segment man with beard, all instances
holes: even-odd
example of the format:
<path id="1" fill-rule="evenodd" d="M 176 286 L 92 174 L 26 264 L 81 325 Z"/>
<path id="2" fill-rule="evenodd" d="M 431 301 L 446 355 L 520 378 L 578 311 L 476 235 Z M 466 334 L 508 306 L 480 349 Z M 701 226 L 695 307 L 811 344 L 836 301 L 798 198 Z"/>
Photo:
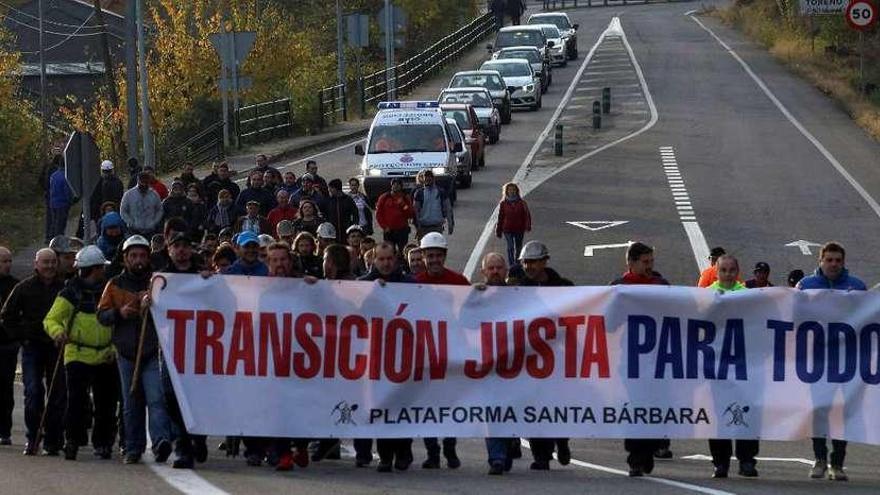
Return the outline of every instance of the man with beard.
<path id="1" fill-rule="evenodd" d="M 122 197 L 120 208 L 120 213 L 130 232 L 138 234 L 145 237 L 149 237 L 158 231 L 163 215 L 162 201 L 158 193 L 150 187 L 152 176 L 148 171 L 139 173 L 136 187 L 128 190 Z"/>
<path id="2" fill-rule="evenodd" d="M 27 443 L 23 453 L 28 456 L 36 455 L 38 446 L 36 442 L 44 407 L 47 408 L 43 454 L 53 456 L 58 455 L 63 439 L 63 418 L 66 399 L 63 371 L 60 369 L 53 388 L 52 383 L 54 368 L 58 358 L 58 350 L 53 341 L 43 330 L 43 320 L 54 302 L 56 296 L 65 284 L 58 274 L 58 261 L 55 252 L 47 247 L 36 252 L 34 264 L 34 274 L 25 279 L 14 287 L 0 312 L 0 323 L 15 340 L 23 341 L 22 354 L 22 375 L 24 387 L 24 408 Z M 46 398 L 49 388 L 53 393 Z"/>
<path id="3" fill-rule="evenodd" d="M 125 436 L 126 442 L 124 464 L 138 464 L 146 447 L 147 409 L 149 410 L 149 428 L 156 462 L 164 463 L 171 453 L 171 428 L 165 401 L 158 356 L 159 348 L 155 327 L 151 321 L 146 322 L 143 349 L 138 349 L 143 318 L 150 318 L 145 297 L 149 291 L 151 276 L 149 242 L 139 234 L 126 239 L 123 248 L 124 272 L 109 280 L 98 306 L 98 319 L 101 324 L 112 327 L 112 341 L 116 349 L 123 399 Z M 135 372 L 135 364 L 140 350 L 141 354 L 140 380 L 134 393 L 129 393 Z"/>
<path id="4" fill-rule="evenodd" d="M 79 445 L 87 444 L 88 431 L 94 417 L 94 426 L 92 430 L 92 443 L 95 455 L 102 459 L 110 459 L 116 434 L 115 419 L 118 392 L 113 347 L 111 343 L 111 329 L 99 323 L 96 315 L 97 305 L 105 284 L 105 265 L 109 264 L 97 246 L 88 246 L 77 253 L 75 266 L 78 272 L 58 295 L 44 322 L 45 332 L 63 349 L 67 390 L 67 404 L 65 418 L 65 429 L 66 443 L 64 448 L 65 460 L 76 460 Z"/>

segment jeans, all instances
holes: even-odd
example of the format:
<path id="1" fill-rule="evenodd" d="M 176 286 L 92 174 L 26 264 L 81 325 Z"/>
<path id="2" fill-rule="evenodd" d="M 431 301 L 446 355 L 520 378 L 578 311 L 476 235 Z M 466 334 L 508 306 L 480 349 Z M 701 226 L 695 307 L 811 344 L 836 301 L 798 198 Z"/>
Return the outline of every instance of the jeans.
<path id="1" fill-rule="evenodd" d="M 15 344 L 0 345 L 0 438 L 7 438 L 11 437 L 12 420 L 12 415 L 14 407 L 14 381 L 16 368 L 18 360 L 19 346 Z"/>
<path id="2" fill-rule="evenodd" d="M 160 369 L 162 376 L 162 383 L 165 395 L 166 408 L 170 423 L 176 435 L 175 448 L 175 453 L 180 457 L 192 457 L 194 454 L 194 447 L 197 445 L 205 445 L 207 436 L 203 435 L 190 435 L 186 428 L 172 384 L 165 360 L 164 358 L 160 360 L 161 365 Z"/>
<path id="3" fill-rule="evenodd" d="M 836 440 L 832 439 L 832 445 L 833 451 L 831 452 L 830 459 L 830 464 L 834 467 L 840 468 L 843 467 L 846 454 L 847 442 L 842 440 Z M 828 461 L 828 450 L 826 437 L 814 437 L 812 440 L 814 455 L 817 460 Z"/>
<path id="4" fill-rule="evenodd" d="M 163 440 L 171 440 L 171 427 L 165 403 L 164 390 L 157 356 L 145 357 L 141 369 L 139 384 L 134 394 L 129 393 L 135 368 L 134 362 L 118 355 L 117 360 L 120 375 L 124 408 L 124 419 L 126 450 L 126 454 L 142 454 L 146 448 L 147 410 L 149 410 L 149 431 L 151 440 L 154 446 Z"/>
<path id="5" fill-rule="evenodd" d="M 67 393 L 68 399 L 65 420 L 65 432 L 68 442 L 78 446 L 85 444 L 89 428 L 93 423 L 91 442 L 95 448 L 113 446 L 116 434 L 116 420 L 115 416 L 117 404 L 116 366 L 112 363 L 91 365 L 80 362 L 71 362 L 66 365 Z M 90 400 L 93 404 L 93 411 L 89 410 Z"/>
<path id="6" fill-rule="evenodd" d="M 505 437 L 499 438 L 495 437 L 485 438 L 485 440 L 488 456 L 488 461 L 491 466 L 495 462 L 507 462 L 512 441 L 519 443 L 519 438 L 511 438 Z"/>
<path id="7" fill-rule="evenodd" d="M 507 247 L 508 262 L 511 267 L 516 263 L 523 244 L 524 233 L 504 232 L 504 236 Z"/>
<path id="8" fill-rule="evenodd" d="M 59 367 L 54 386 L 51 385 L 53 374 L 58 357 L 58 351 L 53 343 L 29 342 L 24 345 L 22 352 L 22 366 L 24 387 L 26 436 L 29 443 L 35 442 L 44 408 L 48 407 L 45 425 L 44 444 L 48 447 L 61 447 L 63 439 L 63 424 L 66 401 L 64 367 Z M 45 406 L 49 387 L 53 390 L 48 399 L 48 406 Z"/>

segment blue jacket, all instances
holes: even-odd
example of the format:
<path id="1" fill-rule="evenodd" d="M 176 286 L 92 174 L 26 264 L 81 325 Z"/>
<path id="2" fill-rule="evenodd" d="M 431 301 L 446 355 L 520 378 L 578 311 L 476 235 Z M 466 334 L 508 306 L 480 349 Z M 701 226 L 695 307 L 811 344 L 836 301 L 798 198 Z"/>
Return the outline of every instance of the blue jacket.
<path id="1" fill-rule="evenodd" d="M 254 265 L 246 265 L 242 259 L 238 259 L 225 270 L 222 273 L 226 275 L 262 276 L 269 276 L 268 266 L 258 260 Z"/>
<path id="2" fill-rule="evenodd" d="M 72 193 L 65 177 L 63 168 L 59 168 L 50 176 L 49 183 L 49 208 L 66 208 L 71 206 L 72 200 Z"/>
<path id="3" fill-rule="evenodd" d="M 813 275 L 804 278 L 797 284 L 797 288 L 802 290 L 807 289 L 825 289 L 848 290 L 853 290 L 866 291 L 866 286 L 862 280 L 850 275 L 847 269 L 844 269 L 838 279 L 833 282 L 824 275 L 820 268 L 817 268 Z"/>
<path id="4" fill-rule="evenodd" d="M 125 225 L 120 214 L 116 212 L 112 211 L 104 215 L 99 222 L 101 233 L 96 243 L 99 248 L 107 260 L 114 259 L 118 245 L 125 239 Z M 119 227 L 122 231 L 119 236 L 114 238 L 107 235 L 106 230 L 113 227 Z"/>

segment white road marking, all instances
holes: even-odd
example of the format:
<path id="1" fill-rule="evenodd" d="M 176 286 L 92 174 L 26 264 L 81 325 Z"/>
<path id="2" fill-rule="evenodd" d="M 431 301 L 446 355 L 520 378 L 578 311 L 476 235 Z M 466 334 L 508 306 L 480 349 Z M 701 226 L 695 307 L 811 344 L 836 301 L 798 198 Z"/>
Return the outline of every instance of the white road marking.
<path id="1" fill-rule="evenodd" d="M 609 249 L 623 248 L 627 248 L 633 244 L 633 241 L 628 241 L 624 243 L 613 244 L 595 245 L 589 245 L 585 246 L 584 253 L 584 257 L 593 257 L 596 250 Z"/>
<path id="2" fill-rule="evenodd" d="M 212 484 L 197 474 L 194 470 L 180 469 L 174 469 L 168 465 L 156 463 L 151 453 L 148 451 L 143 458 L 144 463 L 160 478 L 174 489 L 186 495 L 229 495 L 229 493 Z"/>
<path id="3" fill-rule="evenodd" d="M 678 168 L 674 148 L 670 146 L 664 146 L 659 149 L 675 204 L 677 212 L 684 228 L 700 271 L 708 266 L 709 249 L 701 229 L 696 220 L 696 216 L 681 174 Z M 675 167 L 669 166 L 670 163 L 676 163 Z"/>
<path id="4" fill-rule="evenodd" d="M 567 221 L 566 223 L 571 225 L 577 227 L 594 232 L 622 225 L 628 223 L 628 221 Z"/>
<path id="5" fill-rule="evenodd" d="M 821 244 L 803 240 L 797 240 L 784 245 L 787 247 L 798 247 L 803 255 L 812 255 L 811 247 L 821 247 Z"/>
<path id="6" fill-rule="evenodd" d="M 671 486 L 685 490 L 708 495 L 736 495 L 735 493 L 669 479 L 652 476 L 642 476 L 644 477 L 633 478 L 633 482 L 648 482 Z M 607 473 L 622 476 L 628 476 L 628 472 L 623 470 L 597 464 L 582 461 L 575 459 L 571 459 L 571 464 L 576 466 Z M 530 445 L 529 441 L 525 439 L 520 439 L 521 444 L 525 449 L 530 449 Z M 556 453 L 553 458 L 557 458 Z"/>
<path id="7" fill-rule="evenodd" d="M 756 460 L 768 462 L 781 462 L 798 463 L 813 466 L 814 461 L 803 458 L 767 457 L 755 457 Z M 682 456 L 681 459 L 690 460 L 706 460 L 711 461 L 712 457 L 704 454 L 697 454 L 693 455 Z"/>
<path id="8" fill-rule="evenodd" d="M 350 148 L 359 143 L 364 141 L 365 139 L 362 138 L 352 142 L 327 150 L 317 153 L 313 155 L 292 161 L 278 167 L 280 171 L 294 165 L 300 164 L 312 159 L 342 150 L 346 148 Z"/>
<path id="9" fill-rule="evenodd" d="M 693 15 L 688 16 L 714 38 L 743 68 L 746 72 L 786 118 L 823 156 L 856 191 L 876 214 L 880 218 L 880 205 L 868 192 L 846 169 L 817 138 L 802 125 L 781 102 L 763 81 L 741 57 L 728 45 L 709 28 Z"/>
<path id="10" fill-rule="evenodd" d="M 605 40 L 606 36 L 613 35 L 619 36 L 635 70 L 649 106 L 651 117 L 649 121 L 640 129 L 619 139 L 598 148 L 568 162 L 544 177 L 531 183 L 522 184 L 521 191 L 523 197 L 548 179 L 591 157 L 608 149 L 642 134 L 652 128 L 660 119 L 642 70 L 620 24 L 619 18 L 615 17 L 588 54 L 557 109 L 554 115 L 515 175 L 514 181 L 521 182 L 527 175 L 529 166 L 537 151 L 550 134 L 550 130 L 561 113 L 599 45 Z M 464 272 L 466 276 L 474 277 L 482 253 L 494 232 L 494 225 L 497 219 L 498 211 L 496 207 L 477 242 L 466 265 Z"/>

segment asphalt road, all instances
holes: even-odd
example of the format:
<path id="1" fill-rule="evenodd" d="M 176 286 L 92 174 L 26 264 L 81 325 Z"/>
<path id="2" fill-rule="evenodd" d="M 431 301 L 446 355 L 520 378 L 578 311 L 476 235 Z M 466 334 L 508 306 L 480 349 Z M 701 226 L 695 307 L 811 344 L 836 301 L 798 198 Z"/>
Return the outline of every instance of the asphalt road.
<path id="1" fill-rule="evenodd" d="M 472 190 L 460 191 L 448 265 L 463 270 L 486 250 L 503 250 L 503 243 L 485 233 L 504 182 L 517 178 L 527 191 L 535 228 L 529 237 L 548 242 L 554 267 L 580 284 L 605 284 L 623 271 L 623 243 L 640 239 L 657 247 L 657 268 L 674 283 L 691 285 L 697 279 L 699 254 L 707 247 L 722 245 L 749 266 L 758 261 L 770 262 L 773 282 L 781 283 L 790 268 L 813 269 L 816 247 L 809 256 L 786 244 L 800 240 L 819 243 L 835 238 L 849 247 L 848 266 L 871 286 L 880 280 L 880 267 L 869 258 L 880 230 L 880 213 L 870 196 L 880 195 L 880 149 L 833 102 L 774 62 L 764 51 L 707 17 L 699 19 L 744 60 L 760 83 L 703 27 L 684 13 L 699 6 L 693 2 L 570 10 L 573 20 L 581 25 L 579 36 L 581 59 L 554 71 L 554 81 L 539 112 L 516 112 L 512 125 L 504 127 L 500 143 L 490 147 L 486 169 L 475 174 Z M 371 469 L 356 469 L 350 456 L 281 475 L 266 468 L 251 468 L 212 449 L 210 461 L 192 473 L 146 464 L 131 466 L 93 459 L 86 448 L 77 462 L 20 456 L 23 431 L 21 409 L 17 409 L 14 447 L 0 447 L 0 468 L 5 475 L 0 493 L 278 493 L 622 493 L 645 494 L 688 493 L 726 494 L 879 493 L 877 447 L 851 444 L 847 461 L 850 483 L 809 480 L 810 442 L 762 442 L 758 479 L 711 480 L 706 441 L 673 441 L 674 460 L 659 462 L 653 476 L 629 480 L 620 440 L 574 440 L 572 465 L 541 473 L 529 472 L 527 459 L 517 462 L 512 472 L 500 478 L 486 476 L 485 449 L 481 440 L 460 440 L 461 469 L 380 474 Z M 352 144 L 317 156 L 323 177 L 347 177 L 359 171 Z M 598 88 L 612 87 L 613 107 L 600 132 L 592 130 L 588 119 Z M 566 127 L 564 156 L 553 155 L 552 124 L 557 116 Z M 625 37 L 611 35 L 596 43 L 617 14 Z M 415 449 L 417 464 L 425 455 L 417 440 Z M 626 222 L 601 229 L 601 222 Z M 300 161 L 287 164 L 300 170 Z"/>

